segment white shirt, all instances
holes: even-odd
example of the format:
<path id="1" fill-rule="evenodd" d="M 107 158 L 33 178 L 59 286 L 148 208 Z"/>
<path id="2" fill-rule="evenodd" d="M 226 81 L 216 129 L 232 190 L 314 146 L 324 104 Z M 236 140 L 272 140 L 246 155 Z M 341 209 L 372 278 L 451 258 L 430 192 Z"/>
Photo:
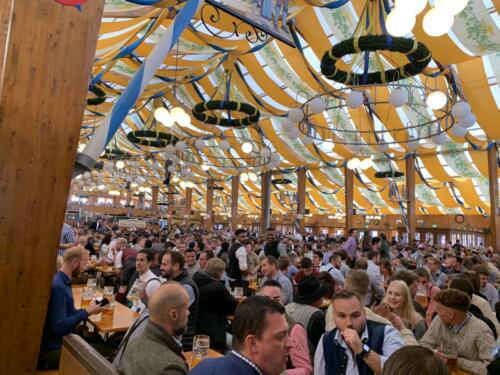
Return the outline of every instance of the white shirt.
<path id="1" fill-rule="evenodd" d="M 321 272 L 325 271 L 330 273 L 334 280 L 339 283 L 343 286 L 345 282 L 345 279 L 343 275 L 340 270 L 339 270 L 334 266 L 330 263 L 326 264 L 328 265 L 322 265 L 319 270 Z"/>
<path id="2" fill-rule="evenodd" d="M 133 290 L 139 282 L 145 283 L 145 293 L 148 298 L 151 298 L 154 293 L 161 284 L 161 282 L 157 276 L 150 270 L 141 275 L 137 278 L 132 286 L 131 290 Z M 140 313 L 143 311 L 146 306 L 142 301 L 138 301 L 137 304 L 133 306 L 133 310 L 134 310 Z"/>
<path id="3" fill-rule="evenodd" d="M 114 260 L 114 267 L 119 269 L 123 268 L 122 260 L 123 252 L 121 249 L 118 253 L 116 253 Z"/>
<path id="4" fill-rule="evenodd" d="M 247 258 L 247 253 L 246 248 L 242 246 L 243 247 L 238 248 L 238 249 L 235 254 L 236 258 L 238 259 L 239 267 L 241 271 L 245 271 L 248 269 Z"/>

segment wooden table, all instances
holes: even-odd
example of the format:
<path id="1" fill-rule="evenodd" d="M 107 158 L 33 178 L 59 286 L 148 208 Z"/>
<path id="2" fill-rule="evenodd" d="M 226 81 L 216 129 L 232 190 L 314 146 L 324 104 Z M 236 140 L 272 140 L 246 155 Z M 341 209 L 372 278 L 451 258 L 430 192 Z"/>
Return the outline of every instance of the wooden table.
<path id="1" fill-rule="evenodd" d="M 116 332 L 125 332 L 133 324 L 138 315 L 138 314 L 127 307 L 117 302 L 115 302 L 114 310 L 112 315 L 110 314 L 102 313 L 91 315 L 88 320 L 96 329 L 99 332 L 106 334 Z M 73 288 L 73 295 L 75 306 L 75 308 L 80 308 L 83 288 Z M 103 294 L 96 293 L 100 296 Z"/>
<path id="2" fill-rule="evenodd" d="M 95 267 L 96 271 L 99 272 L 103 273 L 105 275 L 113 275 L 118 273 L 116 269 L 113 266 L 109 265 L 99 265 Z"/>
<path id="3" fill-rule="evenodd" d="M 209 349 L 208 358 L 218 358 L 223 357 L 223 355 L 211 349 Z M 186 359 L 186 361 L 189 367 L 191 368 L 191 366 L 192 352 L 185 352 L 183 353 Z"/>

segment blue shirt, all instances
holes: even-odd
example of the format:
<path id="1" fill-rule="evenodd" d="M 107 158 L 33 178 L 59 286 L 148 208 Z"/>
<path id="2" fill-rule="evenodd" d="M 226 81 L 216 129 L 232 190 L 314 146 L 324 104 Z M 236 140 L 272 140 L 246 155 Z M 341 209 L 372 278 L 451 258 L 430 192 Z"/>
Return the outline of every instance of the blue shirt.
<path id="1" fill-rule="evenodd" d="M 213 359 L 206 359 L 204 360 L 191 370 L 190 375 L 238 375 L 261 375 L 262 373 L 255 364 L 251 363 L 248 359 L 244 358 L 240 355 L 235 355 L 233 351 L 230 354 L 224 357 Z"/>
<path id="2" fill-rule="evenodd" d="M 62 340 L 64 336 L 71 333 L 76 325 L 88 318 L 88 312 L 84 309 L 75 310 L 71 286 L 71 280 L 64 272 L 60 271 L 55 275 L 53 279 L 49 304 L 44 327 L 41 345 L 41 350 L 54 350 L 62 348 Z"/>

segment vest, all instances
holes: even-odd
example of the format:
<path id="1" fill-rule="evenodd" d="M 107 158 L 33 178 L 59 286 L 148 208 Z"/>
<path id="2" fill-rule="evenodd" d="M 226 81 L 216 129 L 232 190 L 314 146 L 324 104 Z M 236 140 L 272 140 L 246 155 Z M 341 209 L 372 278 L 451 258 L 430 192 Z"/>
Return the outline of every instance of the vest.
<path id="1" fill-rule="evenodd" d="M 172 280 L 179 282 L 182 286 L 186 284 L 191 286 L 194 291 L 195 295 L 195 301 L 190 305 L 189 310 L 190 314 L 188 318 L 188 324 L 185 332 L 182 336 L 182 345 L 184 351 L 192 351 L 193 338 L 196 333 L 196 324 L 197 316 L 199 301 L 199 291 L 197 285 L 190 279 L 186 270 L 183 270 L 181 274 Z"/>
<path id="2" fill-rule="evenodd" d="M 280 255 L 278 249 L 279 241 L 275 240 L 274 241 L 266 243 L 265 247 L 264 248 L 264 252 L 266 256 L 273 256 L 277 259 L 278 259 Z"/>
<path id="3" fill-rule="evenodd" d="M 305 329 L 307 333 L 308 341 L 309 352 L 312 358 L 314 357 L 315 349 L 312 344 L 309 338 L 309 331 L 308 329 L 310 320 L 313 314 L 320 310 L 319 309 L 309 305 L 294 303 L 296 302 L 292 302 L 285 306 L 286 313 L 296 322 L 302 325 Z"/>
<path id="4" fill-rule="evenodd" d="M 337 330 L 336 328 L 324 334 L 322 341 L 325 365 L 325 375 L 346 375 L 348 357 L 344 348 L 336 343 L 335 340 Z M 364 342 L 375 352 L 383 355 L 383 347 L 385 332 L 385 324 L 378 323 L 367 319 L 366 324 L 368 332 L 368 341 Z M 361 357 L 357 356 L 355 358 L 357 365 L 358 371 L 360 375 L 374 375 L 374 373 Z"/>
<path id="5" fill-rule="evenodd" d="M 242 275 L 241 271 L 239 267 L 239 262 L 237 257 L 236 256 L 236 251 L 243 245 L 238 242 L 235 242 L 230 248 L 228 254 L 229 263 L 227 273 L 228 277 L 235 280 L 240 281 L 242 280 Z"/>

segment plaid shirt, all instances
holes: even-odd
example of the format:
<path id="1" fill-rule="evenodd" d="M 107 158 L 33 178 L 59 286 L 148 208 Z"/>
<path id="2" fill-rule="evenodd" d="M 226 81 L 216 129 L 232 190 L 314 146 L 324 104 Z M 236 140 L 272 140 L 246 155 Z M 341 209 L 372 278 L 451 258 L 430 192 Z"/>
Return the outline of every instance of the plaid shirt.
<path id="1" fill-rule="evenodd" d="M 65 223 L 64 222 L 61 235 L 60 244 L 64 244 L 71 243 L 76 244 L 76 241 L 74 236 L 73 229 L 70 225 L 69 225 Z M 67 249 L 63 248 L 59 248 L 58 255 L 63 256 L 64 256 L 65 253 Z"/>
<path id="2" fill-rule="evenodd" d="M 453 334 L 457 334 L 461 332 L 468 323 L 470 322 L 472 315 L 470 312 L 467 312 L 466 318 L 464 320 L 461 324 L 454 326 L 448 326 L 448 328 Z"/>

